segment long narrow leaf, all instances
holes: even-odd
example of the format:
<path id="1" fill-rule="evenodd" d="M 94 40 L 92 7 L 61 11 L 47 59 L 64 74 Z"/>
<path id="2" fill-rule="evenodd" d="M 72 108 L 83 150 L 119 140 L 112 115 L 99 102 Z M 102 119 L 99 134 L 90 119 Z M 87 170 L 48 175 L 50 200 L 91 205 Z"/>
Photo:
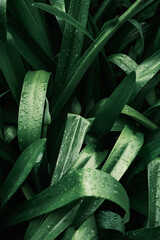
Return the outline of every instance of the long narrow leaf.
<path id="1" fill-rule="evenodd" d="M 67 171 L 70 167 L 75 161 L 77 157 L 82 146 L 83 142 L 89 123 L 88 121 L 80 116 L 72 114 L 69 114 L 67 120 L 65 129 L 59 154 L 56 165 L 54 173 L 52 179 L 52 184 L 56 183 Z"/>
<path id="2" fill-rule="evenodd" d="M 104 198 L 110 201 L 115 203 L 122 208 L 125 212 L 125 220 L 129 220 L 129 204 L 128 197 L 124 189 L 121 184 L 110 175 L 104 172 L 99 170 L 94 170 L 88 169 L 84 170 L 82 169 L 67 175 L 63 178 L 56 184 L 46 189 L 31 199 L 21 204 L 13 209 L 6 218 L 4 222 L 4 226 L 10 226 L 16 224 L 43 214 L 59 208 L 68 204 L 76 200 L 80 199 L 84 197 L 97 197 Z M 103 190 L 105 186 L 105 191 Z"/>
<path id="3" fill-rule="evenodd" d="M 160 158 L 157 158 L 148 164 L 148 179 L 149 197 L 149 210 L 148 215 L 149 227 L 156 227 L 160 226 L 160 216 L 159 211 L 160 205 L 159 201 L 160 195 Z"/>
<path id="4" fill-rule="evenodd" d="M 65 12 L 60 10 L 59 8 L 45 4 L 41 3 L 35 3 L 31 5 L 35 7 L 36 7 L 45 11 L 60 18 L 70 24 L 76 28 L 80 30 L 87 36 L 92 40 L 93 40 L 92 36 L 88 33 L 88 31 L 84 28 L 82 24 L 80 23 L 70 15 L 66 13 Z"/>
<path id="5" fill-rule="evenodd" d="M 38 140 L 30 145 L 20 156 L 15 163 L 9 174 L 0 189 L 0 199 L 1 207 L 3 207 L 7 201 L 8 201 L 21 185 L 27 177 L 34 165 L 37 159 L 38 158 L 42 158 L 44 149 L 44 146 L 46 142 L 45 138 L 40 140 Z"/>
<path id="6" fill-rule="evenodd" d="M 104 138 L 108 133 L 112 127 L 114 123 L 119 116 L 123 108 L 128 101 L 133 91 L 135 82 L 135 73 L 132 73 L 126 77 L 112 94 L 108 99 L 106 102 L 98 112 L 95 117 L 95 119 L 92 124 L 90 131 L 92 134 L 99 138 Z"/>
<path id="7" fill-rule="evenodd" d="M 137 0 L 122 16 L 120 16 L 114 24 L 102 32 L 93 43 L 86 51 L 76 65 L 67 82 L 68 82 L 67 86 L 61 92 L 61 94 L 57 97 L 55 106 L 54 107 L 51 113 L 52 118 L 54 119 L 58 114 L 63 107 L 66 102 L 78 84 L 84 74 L 95 58 L 105 45 L 108 41 L 113 35 L 130 17 L 134 15 L 136 8 L 137 10 L 140 4 L 141 6 L 141 0 Z"/>
<path id="8" fill-rule="evenodd" d="M 0 53 L 1 51 L 0 58 L 0 67 L 2 71 L 14 97 L 18 105 L 19 102 L 22 85 L 25 74 L 24 68 L 21 61 L 17 48 L 11 34 L 7 33 L 7 41 L 6 46 L 2 44 L 0 44 Z"/>
<path id="9" fill-rule="evenodd" d="M 91 217 L 83 223 L 75 233 L 72 238 L 72 240 L 82 240 L 80 239 L 89 240 L 93 240 L 91 239 L 97 235 L 96 225 L 94 217 L 93 216 Z"/>
<path id="10" fill-rule="evenodd" d="M 111 152 L 105 163 L 102 168 L 102 170 L 109 173 L 118 180 L 122 179 L 121 178 L 127 170 L 132 162 L 133 161 L 140 150 L 143 144 L 144 138 L 142 134 L 140 133 L 133 133 L 133 131 L 126 125 L 123 130 L 121 134 Z"/>
<path id="11" fill-rule="evenodd" d="M 50 75 L 50 73 L 43 71 L 37 71 L 33 72 L 29 71 L 26 75 L 23 86 L 20 103 L 18 121 L 18 133 L 19 145 L 21 149 L 22 150 L 28 146 L 32 142 L 40 138 L 41 137 L 41 133 L 43 116 L 45 100 L 47 87 Z"/>

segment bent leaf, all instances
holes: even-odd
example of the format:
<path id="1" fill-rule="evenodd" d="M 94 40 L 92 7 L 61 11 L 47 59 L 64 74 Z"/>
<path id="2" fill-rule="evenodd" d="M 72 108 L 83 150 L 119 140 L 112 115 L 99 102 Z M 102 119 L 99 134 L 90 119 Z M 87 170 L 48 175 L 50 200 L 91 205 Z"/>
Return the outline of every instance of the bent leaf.
<path id="1" fill-rule="evenodd" d="M 36 7 L 45 11 L 46 12 L 47 12 L 60 18 L 70 24 L 76 28 L 80 30 L 87 36 L 92 40 L 93 40 L 92 36 L 89 33 L 84 27 L 81 23 L 80 23 L 74 18 L 70 15 L 68 14 L 56 7 L 48 5 L 48 4 L 39 3 L 35 3 L 31 5 L 35 7 Z"/>
<path id="2" fill-rule="evenodd" d="M 115 179 L 111 175 L 99 170 L 81 169 L 65 176 L 56 184 L 46 189 L 31 199 L 23 203 L 11 210 L 9 214 L 5 218 L 4 222 L 4 226 L 10 226 L 16 224 L 43 214 L 59 208 L 68 204 L 76 200 L 86 197 L 90 197 L 103 198 L 115 203 L 123 209 L 125 213 L 124 219 L 129 220 L 129 202 L 128 197 L 124 189 L 120 183 Z"/>

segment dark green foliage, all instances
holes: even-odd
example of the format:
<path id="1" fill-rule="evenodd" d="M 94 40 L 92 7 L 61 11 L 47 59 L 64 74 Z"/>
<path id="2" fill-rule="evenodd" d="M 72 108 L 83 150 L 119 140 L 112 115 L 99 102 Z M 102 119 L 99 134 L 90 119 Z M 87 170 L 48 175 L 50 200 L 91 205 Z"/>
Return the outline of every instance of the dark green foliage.
<path id="1" fill-rule="evenodd" d="M 49 0 L 2 0 L 0 4 L 0 180 L 0 239 L 13 240 L 102 240 L 106 239 L 117 240 L 158 240 L 160 236 L 160 146 L 160 88 L 160 27 L 159 23 L 160 5 L 160 0 Z"/>

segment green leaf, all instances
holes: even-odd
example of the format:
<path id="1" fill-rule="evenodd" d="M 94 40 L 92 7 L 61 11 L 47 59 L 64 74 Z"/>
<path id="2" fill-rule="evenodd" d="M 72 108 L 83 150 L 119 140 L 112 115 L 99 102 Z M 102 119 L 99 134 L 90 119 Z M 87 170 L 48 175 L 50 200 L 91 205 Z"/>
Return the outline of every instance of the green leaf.
<path id="1" fill-rule="evenodd" d="M 41 220 L 39 220 L 41 224 L 37 226 L 37 224 L 33 231 L 32 232 L 29 228 L 26 234 L 29 234 L 27 238 L 24 240 L 37 240 L 43 238 L 46 240 L 52 239 L 56 238 L 61 231 L 62 231 L 71 224 L 73 220 L 77 210 L 79 206 L 79 204 L 77 204 L 72 207 L 59 209 L 48 214 L 48 215 L 45 220 L 41 223 Z M 98 148 L 100 148 L 99 144 L 94 144 L 94 143 L 86 146 L 80 153 L 69 170 L 69 172 L 71 172 L 78 169 L 83 167 L 86 168 L 91 168 L 93 169 L 99 167 L 100 165 L 105 159 L 108 153 L 107 149 L 103 151 Z M 30 226 L 34 225 L 34 219 L 32 225 L 32 221 Z M 48 226 L 50 226 L 49 230 Z"/>
<path id="2" fill-rule="evenodd" d="M 158 127 L 151 121 L 142 114 L 137 111 L 129 106 L 128 105 L 124 105 L 126 106 L 122 109 L 121 113 L 122 113 L 130 117 L 135 120 L 139 123 L 146 127 L 147 128 L 151 130 L 156 130 Z"/>
<path id="3" fill-rule="evenodd" d="M 46 189 L 31 199 L 23 203 L 11 210 L 9 214 L 5 218 L 3 222 L 5 227 L 13 225 L 35 217 L 59 208 L 68 204 L 76 200 L 78 200 L 84 197 L 97 197 L 104 198 L 110 201 L 115 203 L 122 208 L 125 212 L 125 220 L 129 220 L 129 201 L 126 193 L 124 189 L 120 183 L 115 179 L 111 175 L 99 170 L 81 169 L 65 176 L 56 184 Z"/>
<path id="4" fill-rule="evenodd" d="M 116 89 L 97 113 L 90 129 L 90 132 L 97 137 L 101 139 L 105 137 L 108 134 L 114 123 L 119 116 L 123 108 L 128 101 L 134 89 L 135 81 L 135 73 L 133 72 L 124 79 Z"/>
<path id="5" fill-rule="evenodd" d="M 32 36 L 32 37 L 36 42 L 46 53 L 47 54 L 51 51 L 47 50 L 50 49 L 48 45 L 49 45 L 47 41 L 46 43 L 46 32 L 44 28 L 43 27 L 43 22 L 42 17 L 38 16 L 35 12 L 36 10 L 37 9 L 30 10 L 32 9 L 27 6 L 27 1 L 23 0 L 13 0 L 8 2 L 8 9 L 17 21 L 21 22 L 25 31 L 26 31 L 28 35 Z M 35 13 L 36 15 L 36 17 L 35 18 Z"/>
<path id="6" fill-rule="evenodd" d="M 70 206 L 66 206 L 56 210 L 50 213 L 46 216 L 41 218 L 37 218 L 32 220 L 29 225 L 25 235 L 24 240 L 38 240 L 42 239 L 44 240 L 48 240 L 52 239 L 53 240 L 70 225 L 73 221 L 73 219 L 77 210 L 79 206 L 78 204 L 71 204 Z"/>
<path id="7" fill-rule="evenodd" d="M 147 168 L 147 166 L 149 163 L 160 155 L 160 140 L 158 139 L 159 140 L 154 140 L 150 142 L 145 144 L 142 148 L 137 157 L 136 160 L 133 165 L 128 171 L 126 177 L 126 182 L 128 182 L 132 179 L 135 174 L 137 174 Z"/>
<path id="8" fill-rule="evenodd" d="M 81 151 L 76 160 L 73 164 L 70 169 L 70 171 L 73 171 L 84 167 L 85 168 L 89 168 L 94 169 L 98 168 L 105 159 L 108 153 L 108 150 L 100 150 L 100 147 L 98 143 L 92 143 L 90 144 L 89 144 Z"/>
<path id="9" fill-rule="evenodd" d="M 103 48 L 116 31 L 132 16 L 134 15 L 136 9 L 138 9 L 140 4 L 141 4 L 141 0 L 137 0 L 124 14 L 119 17 L 115 23 L 101 33 L 86 51 L 78 62 L 68 78 L 67 82 L 68 82 L 65 88 L 61 89 L 61 93 L 59 94 L 55 100 L 55 105 L 51 112 L 52 119 L 55 119 L 63 107 L 66 102 L 69 98 L 81 79 L 88 68 L 94 60 L 98 54 Z"/>
<path id="10" fill-rule="evenodd" d="M 0 36 L 0 41 L 3 41 L 1 42 L 6 43 L 7 37 L 7 19 L 6 12 L 7 4 L 7 0 L 2 0 L 0 3 L 0 20 L 1 18 L 0 23 L 0 33 L 1 31 Z"/>
<path id="11" fill-rule="evenodd" d="M 110 154 L 102 168 L 102 170 L 106 172 L 111 174 L 115 179 L 120 180 L 131 164 L 140 150 L 143 144 L 144 139 L 143 134 L 139 133 L 135 133 L 126 125 L 120 135 Z"/>
<path id="12" fill-rule="evenodd" d="M 124 54 L 120 53 L 118 53 L 116 54 L 111 55 L 107 58 L 108 60 L 108 61 L 113 63 L 120 67 L 126 74 L 130 74 L 131 72 L 136 70 L 138 66 L 138 64 L 132 59 L 128 56 Z"/>
<path id="13" fill-rule="evenodd" d="M 148 164 L 148 179 L 149 197 L 149 203 L 148 220 L 149 224 L 148 222 L 149 227 L 156 227 L 160 226 L 160 216 L 159 214 L 160 204 L 159 200 L 160 196 L 160 183 L 159 185 L 160 179 L 160 158 L 156 158 Z"/>
<path id="14" fill-rule="evenodd" d="M 75 161 L 78 156 L 78 155 L 83 143 L 85 135 L 89 125 L 89 122 L 85 119 L 78 115 L 73 114 L 69 114 L 67 118 L 67 120 L 61 145 L 60 150 L 55 168 L 52 179 L 52 184 L 53 184 L 60 180 L 64 174 L 68 171 L 70 167 Z"/>
<path id="15" fill-rule="evenodd" d="M 22 151 L 25 148 L 34 141 L 40 138 L 41 137 L 41 133 L 43 116 L 45 100 L 47 87 L 50 75 L 51 74 L 42 70 L 41 71 L 37 71 L 33 72 L 29 71 L 26 75 L 25 77 L 21 95 L 19 111 L 18 122 L 18 135 L 19 145 Z"/>
<path id="16" fill-rule="evenodd" d="M 160 227 L 154 227 L 156 228 L 152 228 L 140 229 L 128 232 L 126 234 L 125 238 L 122 240 L 142 240 L 146 239 L 144 240 L 158 239 L 160 236 Z"/>
<path id="17" fill-rule="evenodd" d="M 93 216 L 91 217 L 83 223 L 75 233 L 72 238 L 72 240 L 82 240 L 80 239 L 88 240 L 92 240 L 92 238 L 96 236 L 97 233 L 95 220 Z"/>
<path id="18" fill-rule="evenodd" d="M 134 101 L 132 101 L 132 106 L 137 109 L 141 109 L 142 105 L 144 102 L 147 95 L 153 90 L 154 90 L 155 86 L 156 88 L 160 80 L 160 74 L 159 74 L 155 76 L 150 80 L 149 81 L 136 96 L 134 99 Z"/>
<path id="19" fill-rule="evenodd" d="M 129 19 L 128 21 L 137 29 L 140 35 L 142 47 L 142 51 L 144 48 L 144 42 L 143 31 L 141 26 L 139 22 L 134 19 Z"/>
<path id="20" fill-rule="evenodd" d="M 92 37 L 84 27 L 83 25 L 70 15 L 61 10 L 59 10 L 61 9 L 54 6 L 51 6 L 47 4 L 39 3 L 35 3 L 31 5 L 35 7 L 36 7 L 45 11 L 46 12 L 47 12 L 60 18 L 70 24 L 76 28 L 80 30 L 87 36 L 92 40 L 94 39 Z"/>
<path id="21" fill-rule="evenodd" d="M 24 68 L 21 61 L 17 48 L 11 34 L 7 33 L 7 41 L 6 45 L 0 44 L 0 53 L 1 51 L 0 58 L 0 67 L 10 88 L 14 98 L 16 100 L 17 104 L 19 103 L 20 95 L 23 81 L 25 74 Z"/>
<path id="22" fill-rule="evenodd" d="M 160 70 L 160 50 L 158 51 L 147 59 L 142 63 L 140 64 L 136 70 L 136 85 L 133 93 L 131 98 L 132 102 L 135 97 L 149 81 L 152 77 L 154 77 L 156 73 Z"/>
<path id="23" fill-rule="evenodd" d="M 102 168 L 103 171 L 107 172 L 117 180 L 119 181 L 121 178 L 125 173 L 136 156 L 142 146 L 143 142 L 143 135 L 139 133 L 135 133 L 127 126 L 125 126 L 121 134 L 111 152 L 105 163 Z M 75 222 L 75 226 L 77 226 L 94 213 L 102 203 L 103 203 L 104 199 L 96 199 L 93 198 L 89 199 L 85 199 L 82 203 L 79 209 L 77 214 L 77 218 Z"/>
<path id="24" fill-rule="evenodd" d="M 56 73 L 54 84 L 54 90 L 55 94 L 53 96 L 51 100 L 51 114 L 53 108 L 54 110 L 57 98 L 58 97 L 62 94 L 61 93 L 62 89 L 65 88 L 68 83 L 70 74 L 77 63 L 81 55 L 82 48 L 83 46 L 84 36 L 83 32 L 78 29 L 77 29 L 70 24 L 66 22 L 63 36 L 60 53 L 58 60 L 57 68 Z M 80 22 L 84 29 L 86 27 L 88 15 L 89 7 L 90 0 L 84 1 L 77 1 L 71 0 L 70 3 L 68 13 L 70 15 L 78 21 Z"/>
<path id="25" fill-rule="evenodd" d="M 15 163 L 9 174 L 0 189 L 0 203 L 2 208 L 6 203 L 12 196 L 14 194 L 24 181 L 25 180 L 32 169 L 37 159 L 42 158 L 43 154 L 44 148 L 46 141 L 45 139 L 40 139 L 42 140 L 38 140 L 30 145 L 20 156 Z"/>
<path id="26" fill-rule="evenodd" d="M 121 112 L 121 114 L 123 114 L 129 117 L 130 117 L 135 120 L 139 123 L 151 130 L 156 130 L 157 128 L 157 126 L 151 121 L 142 114 L 137 111 L 133 108 L 127 105 L 125 105 Z M 98 112 L 108 100 L 108 98 L 106 98 L 101 100 L 95 105 L 95 106 L 91 113 L 92 116 L 96 115 Z M 117 128 L 121 130 L 121 126 L 123 126 L 123 122 L 119 122 L 120 123 L 120 127 L 118 124 L 118 121 L 117 124 L 115 121 L 115 125 L 114 123 L 112 131 Z M 94 118 L 90 118 L 92 119 L 91 124 L 94 120 Z M 157 106 L 158 108 L 158 105 Z"/>
<path id="27" fill-rule="evenodd" d="M 12 35 L 17 45 L 17 47 L 19 51 L 24 58 L 35 70 L 39 70 L 44 69 L 42 70 L 47 70 L 51 69 L 51 66 L 53 68 L 51 60 L 46 54 L 44 51 L 36 42 L 31 36 L 24 31 L 24 28 L 19 21 L 16 21 L 9 13 L 8 16 L 8 28 Z"/>
<path id="28" fill-rule="evenodd" d="M 123 234 L 124 234 L 125 230 L 125 226 L 122 218 L 117 214 L 113 212 L 109 211 L 102 211 L 102 210 L 98 212 L 97 217 L 97 223 L 98 221 L 97 225 L 98 229 L 105 231 L 107 230 L 111 230 L 119 232 Z"/>
<path id="29" fill-rule="evenodd" d="M 34 19 L 36 24 L 37 24 L 39 33 L 40 33 L 43 43 L 43 48 L 46 54 L 52 59 L 54 55 L 53 48 L 53 43 L 50 36 L 51 34 L 51 32 L 47 23 L 45 13 L 36 8 L 35 8 L 31 5 L 36 1 L 34 0 L 25 0 L 25 2 Z"/>

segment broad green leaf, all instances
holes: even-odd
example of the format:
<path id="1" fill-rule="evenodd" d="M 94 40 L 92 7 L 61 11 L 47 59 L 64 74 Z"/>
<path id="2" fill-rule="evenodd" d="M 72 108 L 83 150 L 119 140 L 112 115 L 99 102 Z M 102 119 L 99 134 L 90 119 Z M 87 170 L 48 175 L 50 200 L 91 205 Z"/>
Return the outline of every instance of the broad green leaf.
<path id="1" fill-rule="evenodd" d="M 17 104 L 19 103 L 20 95 L 23 81 L 25 74 L 24 68 L 21 61 L 17 48 L 11 34 L 7 33 L 7 41 L 6 45 L 0 44 L 0 53 L 1 51 L 0 58 L 0 67 L 10 88 L 14 98 L 16 100 Z"/>
<path id="2" fill-rule="evenodd" d="M 156 227 L 160 226 L 160 213 L 159 208 L 160 210 L 160 204 L 159 200 L 160 196 L 160 158 L 156 158 L 148 164 L 148 179 L 149 197 L 149 208 L 148 215 L 149 227 Z"/>
<path id="3" fill-rule="evenodd" d="M 37 159 L 42 158 L 44 149 L 44 146 L 46 142 L 45 138 L 40 140 L 37 140 L 37 141 L 33 143 L 29 146 L 25 150 L 20 156 L 15 163 L 9 174 L 0 189 L 0 199 L 1 207 L 3 207 L 6 203 L 12 196 L 14 194 L 24 181 L 25 180 L 32 169 Z"/>
<path id="4" fill-rule="evenodd" d="M 90 129 L 90 132 L 97 137 L 101 139 L 102 137 L 102 139 L 108 134 L 114 123 L 119 116 L 123 108 L 128 101 L 133 91 L 135 83 L 135 73 L 132 73 L 126 77 L 107 100 L 101 108 L 96 115 L 94 120 Z"/>
<path id="5" fill-rule="evenodd" d="M 35 3 L 31 5 L 35 7 L 36 7 L 45 11 L 60 18 L 70 24 L 76 28 L 80 30 L 87 36 L 92 40 L 94 39 L 92 37 L 84 27 L 83 25 L 70 15 L 61 10 L 60 9 L 60 8 L 53 6 L 48 5 L 48 4 L 39 3 Z"/>
<path id="6" fill-rule="evenodd" d="M 136 70 L 138 66 L 138 64 L 132 59 L 128 56 L 124 54 L 120 53 L 118 53 L 116 54 L 111 55 L 107 58 L 108 60 L 108 61 L 113 63 L 119 66 L 126 74 L 130 74 L 131 72 Z"/>
<path id="7" fill-rule="evenodd" d="M 158 239 L 160 236 L 160 227 L 156 227 L 154 228 L 138 229 L 133 231 L 127 232 L 126 235 L 123 240 L 142 240 L 146 239 L 144 240 Z"/>
<path id="8" fill-rule="evenodd" d="M 6 215 L 3 223 L 5 227 L 13 225 L 35 217 L 59 208 L 68 204 L 76 200 L 86 197 L 90 197 L 103 198 L 115 203 L 123 209 L 125 213 L 125 221 L 129 220 L 129 202 L 128 197 L 124 189 L 120 183 L 115 179 L 111 175 L 99 170 L 83 169 L 79 170 L 65 176 L 56 184 L 46 189 L 31 199 L 23 203 L 11 210 L 7 217 Z"/>
<path id="9" fill-rule="evenodd" d="M 135 133 L 126 125 L 121 133 L 105 163 L 102 168 L 102 170 L 106 172 L 111 174 L 115 179 L 120 180 L 121 178 L 127 170 L 132 162 L 135 158 L 141 148 L 143 144 L 144 139 L 143 134 L 139 133 Z"/>
<path id="10" fill-rule="evenodd" d="M 51 112 L 52 119 L 56 119 L 55 118 L 59 113 L 63 107 L 66 102 L 69 98 L 81 79 L 88 68 L 94 60 L 100 51 L 101 51 L 108 41 L 113 35 L 128 19 L 134 15 L 136 9 L 138 9 L 141 4 L 141 0 L 137 0 L 125 13 L 120 16 L 114 24 L 102 32 L 91 45 L 86 51 L 81 58 L 77 63 L 74 69 L 71 73 L 69 77 L 68 76 L 67 84 L 63 90 L 61 88 L 61 93 L 57 97 L 55 100 L 56 105 L 55 103 L 54 107 Z"/>
<path id="11" fill-rule="evenodd" d="M 14 163 L 17 157 L 17 154 L 11 146 L 10 146 L 1 139 L 0 140 L 0 158 L 1 158 L 11 163 Z"/>
<path id="12" fill-rule="evenodd" d="M 41 71 L 37 71 L 33 72 L 29 71 L 26 75 L 25 77 L 21 95 L 19 111 L 18 122 L 18 135 L 19 145 L 22 151 L 25 148 L 34 141 L 40 138 L 41 137 L 41 133 L 43 116 L 45 100 L 47 87 L 50 75 L 51 74 L 42 70 Z"/>
<path id="13" fill-rule="evenodd" d="M 72 238 L 72 240 L 82 240 L 80 239 L 89 240 L 93 240 L 91 239 L 97 235 L 97 232 L 95 220 L 93 216 L 91 217 L 83 223 L 75 233 Z"/>
<path id="14" fill-rule="evenodd" d="M 7 0 L 1 0 L 0 5 L 0 41 L 4 43 L 6 43 L 7 37 L 7 18 L 6 14 L 7 16 L 6 12 L 7 4 Z"/>
<path id="15" fill-rule="evenodd" d="M 104 211 L 102 210 L 98 212 L 97 217 L 98 218 L 97 221 L 97 225 L 98 229 L 103 230 L 101 231 L 111 230 L 119 232 L 123 234 L 124 234 L 125 230 L 125 226 L 122 218 L 117 214 L 113 212 L 109 211 Z"/>
<path id="16" fill-rule="evenodd" d="M 85 119 L 78 115 L 73 114 L 69 114 L 67 118 L 67 120 L 61 145 L 60 150 L 55 168 L 52 179 L 52 184 L 53 184 L 60 180 L 64 174 L 68 171 L 70 167 L 75 161 L 78 156 L 78 155 L 83 143 L 85 135 L 89 125 L 89 122 Z"/>

